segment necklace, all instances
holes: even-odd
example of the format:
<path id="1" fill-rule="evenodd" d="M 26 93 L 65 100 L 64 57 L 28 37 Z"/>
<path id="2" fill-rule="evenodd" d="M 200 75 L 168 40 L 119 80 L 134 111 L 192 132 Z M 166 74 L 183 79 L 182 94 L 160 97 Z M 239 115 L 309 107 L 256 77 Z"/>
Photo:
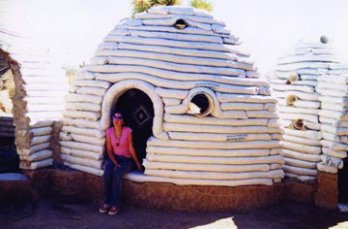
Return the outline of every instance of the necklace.
<path id="1" fill-rule="evenodd" d="M 121 136 L 122 138 L 123 127 L 120 132 L 120 135 L 118 139 L 117 137 L 117 133 L 116 132 L 117 132 L 115 128 L 115 133 L 116 146 L 120 146 Z"/>

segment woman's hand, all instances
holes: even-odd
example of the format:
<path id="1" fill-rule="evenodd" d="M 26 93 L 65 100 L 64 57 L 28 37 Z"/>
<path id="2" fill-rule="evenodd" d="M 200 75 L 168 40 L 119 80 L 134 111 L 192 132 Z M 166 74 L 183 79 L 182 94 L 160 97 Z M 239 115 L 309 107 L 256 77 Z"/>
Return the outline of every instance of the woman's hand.
<path id="1" fill-rule="evenodd" d="M 137 165 L 137 169 L 141 172 L 143 172 L 143 168 L 142 168 L 141 164 L 138 163 Z"/>
<path id="2" fill-rule="evenodd" d="M 114 165 L 114 171 L 120 168 L 121 166 L 118 162 L 114 162 L 115 167 Z"/>

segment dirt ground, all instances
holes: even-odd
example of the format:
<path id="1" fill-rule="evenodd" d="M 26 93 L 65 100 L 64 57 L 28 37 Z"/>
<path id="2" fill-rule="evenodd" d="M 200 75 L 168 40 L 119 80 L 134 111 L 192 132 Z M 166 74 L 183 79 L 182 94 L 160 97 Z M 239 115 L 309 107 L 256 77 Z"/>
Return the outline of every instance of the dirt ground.
<path id="1" fill-rule="evenodd" d="M 250 228 L 293 229 L 298 228 L 303 229 L 340 228 L 348 228 L 348 213 L 341 213 L 337 211 L 330 211 L 318 208 L 311 205 L 292 203 L 286 203 L 264 209 L 257 209 L 246 212 L 199 213 L 190 213 L 171 211 L 165 211 L 154 209 L 148 209 L 125 205 L 117 216 L 110 216 L 97 213 L 97 204 L 69 204 L 57 202 L 49 199 L 43 199 L 35 204 L 28 203 L 20 205 L 2 206 L 0 209 L 0 228 L 43 228 L 47 229 L 80 228 L 86 229 L 91 228 L 149 228 L 153 229 L 160 228 L 172 229 L 185 228 Z"/>

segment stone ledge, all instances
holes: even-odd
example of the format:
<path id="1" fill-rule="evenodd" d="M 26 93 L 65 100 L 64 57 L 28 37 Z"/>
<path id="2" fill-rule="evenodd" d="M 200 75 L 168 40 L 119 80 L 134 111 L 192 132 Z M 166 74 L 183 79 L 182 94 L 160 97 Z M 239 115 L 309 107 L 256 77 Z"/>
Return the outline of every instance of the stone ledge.
<path id="1" fill-rule="evenodd" d="M 254 208 L 264 207 L 281 202 L 284 191 L 284 186 L 281 182 L 271 186 L 258 185 L 233 187 L 209 186 L 177 185 L 168 183 L 148 182 L 141 183 L 125 179 L 123 189 L 123 196 L 125 201 L 132 204 L 148 208 L 155 208 L 176 210 L 183 211 L 196 211 L 207 212 L 237 210 L 242 211 Z M 30 178 L 33 186 L 37 189 L 41 196 L 50 196 L 62 201 L 71 202 L 89 201 L 94 202 L 100 202 L 102 198 L 102 178 L 97 176 L 73 170 L 68 171 L 51 169 L 43 169 L 41 170 L 27 172 L 28 177 Z"/>
<path id="2" fill-rule="evenodd" d="M 336 174 L 332 174 L 323 172 L 319 172 L 318 177 L 318 190 L 315 196 L 315 204 L 320 207 L 330 209 L 336 209 L 338 204 L 338 175 Z"/>
<path id="3" fill-rule="evenodd" d="M 317 190 L 318 186 L 317 183 L 304 183 L 294 179 L 289 178 L 285 178 L 283 182 L 284 186 L 284 199 L 288 201 L 291 201 L 303 203 L 307 203 L 314 204 L 315 198 L 315 194 Z"/>
<path id="4" fill-rule="evenodd" d="M 230 187 L 214 186 L 196 186 L 190 185 L 180 186 L 168 183 L 158 183 L 150 182 L 138 183 L 129 180 L 125 180 L 124 185 L 124 192 L 126 201 L 130 202 L 138 206 L 149 208 L 158 208 L 168 210 L 190 211 L 211 212 L 236 210 L 243 211 L 255 208 L 264 207 L 278 203 L 282 200 L 284 185 L 280 183 L 270 186 L 257 185 L 249 186 Z"/>
<path id="5" fill-rule="evenodd" d="M 85 202 L 100 202 L 102 195 L 102 178 L 98 176 L 93 175 L 74 170 L 46 169 L 39 169 L 41 170 L 27 171 L 26 170 L 26 174 L 29 178 L 34 188 L 36 189 L 40 196 L 44 196 L 51 197 L 57 199 L 61 201 L 72 203 Z"/>

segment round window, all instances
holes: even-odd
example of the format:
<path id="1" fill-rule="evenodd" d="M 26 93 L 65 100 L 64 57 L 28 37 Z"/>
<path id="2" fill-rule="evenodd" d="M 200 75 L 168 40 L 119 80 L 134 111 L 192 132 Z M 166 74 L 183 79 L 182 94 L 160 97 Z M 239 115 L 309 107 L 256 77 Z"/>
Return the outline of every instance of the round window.
<path id="1" fill-rule="evenodd" d="M 212 98 L 208 95 L 204 93 L 198 93 L 193 96 L 189 104 L 189 113 L 193 114 L 197 116 L 202 117 L 209 115 L 213 109 L 213 105 Z"/>

